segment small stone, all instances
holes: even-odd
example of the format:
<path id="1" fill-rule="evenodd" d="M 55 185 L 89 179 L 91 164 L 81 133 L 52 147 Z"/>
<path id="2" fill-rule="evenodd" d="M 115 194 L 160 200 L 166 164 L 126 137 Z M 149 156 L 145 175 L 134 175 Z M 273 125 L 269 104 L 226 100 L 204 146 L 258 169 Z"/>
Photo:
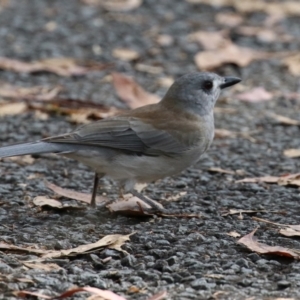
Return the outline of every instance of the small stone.
<path id="1" fill-rule="evenodd" d="M 278 289 L 283 289 L 287 288 L 291 286 L 291 283 L 290 282 L 285 280 L 280 280 L 282 281 L 277 282 L 277 285 Z"/>

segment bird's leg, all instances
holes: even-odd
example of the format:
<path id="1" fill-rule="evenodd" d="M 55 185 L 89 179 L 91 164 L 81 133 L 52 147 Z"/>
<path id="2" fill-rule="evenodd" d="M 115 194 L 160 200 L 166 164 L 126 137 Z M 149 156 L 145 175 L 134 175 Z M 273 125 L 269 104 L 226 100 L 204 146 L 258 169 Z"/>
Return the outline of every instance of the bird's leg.
<path id="1" fill-rule="evenodd" d="M 92 194 L 91 201 L 90 203 L 91 207 L 96 207 L 96 199 L 97 191 L 99 183 L 100 178 L 104 177 L 103 176 L 103 174 L 99 174 L 95 172 L 93 188 Z"/>

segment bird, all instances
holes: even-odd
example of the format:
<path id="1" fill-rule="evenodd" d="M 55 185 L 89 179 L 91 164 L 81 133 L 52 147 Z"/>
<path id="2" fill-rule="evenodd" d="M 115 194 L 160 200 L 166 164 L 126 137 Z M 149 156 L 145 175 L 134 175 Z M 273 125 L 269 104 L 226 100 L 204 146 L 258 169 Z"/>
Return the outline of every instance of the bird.
<path id="1" fill-rule="evenodd" d="M 213 110 L 222 89 L 239 83 L 241 79 L 237 77 L 227 76 L 223 77 L 211 72 L 192 72 L 184 75 L 175 80 L 160 102 L 143 106 L 135 109 L 126 111 L 114 116 L 84 125 L 69 133 L 42 139 L 37 141 L 0 147 L 0 158 L 32 154 L 53 153 L 76 160 L 91 168 L 95 173 L 90 206 L 96 207 L 96 196 L 100 178 L 106 176 L 118 182 L 122 192 L 129 192 L 136 195 L 134 187 L 136 183 L 146 183 L 177 174 L 199 161 L 200 157 L 209 149 L 214 137 L 214 119 Z"/>

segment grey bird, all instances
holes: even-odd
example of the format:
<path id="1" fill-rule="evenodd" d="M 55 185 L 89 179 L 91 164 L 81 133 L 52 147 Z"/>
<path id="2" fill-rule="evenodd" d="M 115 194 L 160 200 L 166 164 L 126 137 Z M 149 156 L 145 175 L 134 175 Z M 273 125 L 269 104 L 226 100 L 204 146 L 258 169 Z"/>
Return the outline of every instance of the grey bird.
<path id="1" fill-rule="evenodd" d="M 222 89 L 238 83 L 242 80 L 236 77 L 221 77 L 214 73 L 202 72 L 195 72 L 183 76 L 176 80 L 159 103 L 147 105 L 133 110 L 124 112 L 116 116 L 82 126 L 70 133 L 48 138 L 33 142 L 8 146 L 0 148 L 0 158 L 30 154 L 55 153 L 74 159 L 90 167 L 95 173 L 91 203 L 92 207 L 96 205 L 96 195 L 99 179 L 103 176 L 107 176 L 117 181 L 125 192 L 134 192 L 134 187 L 136 183 L 152 182 L 158 179 L 177 174 L 198 161 L 203 153 L 210 147 L 214 136 L 214 122 L 213 109 Z"/>

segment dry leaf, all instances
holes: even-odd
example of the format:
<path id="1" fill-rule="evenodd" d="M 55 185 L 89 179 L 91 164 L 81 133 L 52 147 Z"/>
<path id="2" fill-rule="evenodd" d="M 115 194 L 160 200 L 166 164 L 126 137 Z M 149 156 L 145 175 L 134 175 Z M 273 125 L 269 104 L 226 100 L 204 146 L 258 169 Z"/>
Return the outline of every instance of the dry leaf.
<path id="1" fill-rule="evenodd" d="M 137 71 L 144 72 L 151 74 L 158 74 L 163 73 L 163 68 L 159 66 L 153 66 L 140 63 L 137 63 L 135 66 L 135 68 Z"/>
<path id="2" fill-rule="evenodd" d="M 123 48 L 117 48 L 113 50 L 112 54 L 114 57 L 124 61 L 130 61 L 137 60 L 139 57 L 139 53 L 136 51 L 131 49 Z"/>
<path id="3" fill-rule="evenodd" d="M 228 233 L 225 233 L 229 236 L 236 238 L 242 236 L 240 234 L 235 231 L 232 231 Z"/>
<path id="4" fill-rule="evenodd" d="M 171 46 L 174 42 L 174 38 L 170 35 L 165 34 L 161 34 L 157 36 L 156 41 L 160 46 L 164 47 Z"/>
<path id="5" fill-rule="evenodd" d="M 280 123 L 284 125 L 298 126 L 300 125 L 300 121 L 298 120 L 293 119 L 283 116 L 271 113 L 270 113 L 267 115 L 271 117 Z"/>
<path id="6" fill-rule="evenodd" d="M 114 88 L 116 89 L 116 92 L 120 99 L 126 103 L 129 107 L 133 109 L 144 105 L 156 103 L 160 101 L 160 99 L 157 95 L 153 94 L 147 92 L 131 78 L 119 73 L 114 72 L 112 75 Z"/>
<path id="7" fill-rule="evenodd" d="M 238 180 L 234 183 L 257 183 L 261 182 L 272 183 L 278 183 L 279 177 L 275 176 L 264 176 L 262 177 L 246 178 L 239 180 Z"/>
<path id="8" fill-rule="evenodd" d="M 148 300 L 159 300 L 163 299 L 167 297 L 167 292 L 165 291 L 161 291 L 163 292 L 160 292 L 154 295 L 149 298 L 145 299 Z"/>
<path id="9" fill-rule="evenodd" d="M 82 193 L 67 189 L 62 188 L 54 184 L 47 181 L 45 181 L 45 186 L 53 191 L 57 194 L 64 197 L 80 201 L 87 203 L 90 203 L 91 199 L 91 194 Z M 106 197 L 100 196 L 96 196 L 96 203 L 106 204 L 108 200 Z"/>
<path id="10" fill-rule="evenodd" d="M 263 213 L 267 213 L 271 211 L 263 210 L 251 210 L 235 209 L 229 209 L 229 210 L 222 213 L 221 215 L 224 216 L 232 215 L 236 214 L 240 214 L 244 213 L 246 214 Z"/>
<path id="11" fill-rule="evenodd" d="M 210 168 L 208 168 L 207 171 L 217 173 L 227 174 L 234 175 L 235 173 L 234 171 L 222 169 L 223 168 L 212 167 Z"/>
<path id="12" fill-rule="evenodd" d="M 106 248 L 104 247 L 112 248 L 119 251 L 125 251 L 121 249 L 121 247 L 125 242 L 130 240 L 129 238 L 133 233 L 126 235 L 114 234 L 116 235 L 108 235 L 106 236 L 94 243 L 83 245 L 78 246 L 78 247 L 66 250 L 62 250 L 54 251 L 51 250 L 46 253 L 42 254 L 42 259 L 55 258 L 66 257 L 75 256 L 99 250 L 101 248 Z"/>
<path id="13" fill-rule="evenodd" d="M 59 86 L 53 87 L 37 86 L 29 87 L 25 87 L 17 86 L 6 83 L 0 82 L 0 96 L 11 99 L 19 99 L 32 100 L 47 101 L 55 98 L 59 94 L 62 89 L 63 88 Z"/>
<path id="14" fill-rule="evenodd" d="M 153 213 L 151 213 L 151 209 L 153 209 L 153 206 L 152 206 L 141 199 L 130 194 L 123 195 L 124 198 L 111 203 L 106 206 L 112 214 L 113 213 L 117 213 L 126 215 L 131 216 L 146 216 L 153 215 Z M 160 209 L 164 209 L 164 207 L 159 203 L 154 200 L 150 199 L 148 200 Z"/>
<path id="15" fill-rule="evenodd" d="M 258 242 L 254 235 L 257 230 L 257 227 L 255 230 L 238 240 L 238 243 L 243 245 L 245 246 L 250 250 L 258 253 L 259 254 L 268 254 L 272 255 L 281 256 L 297 259 L 299 259 L 300 255 L 299 257 L 300 252 L 296 250 L 290 249 L 284 247 L 276 246 L 271 246 L 264 244 Z"/>
<path id="16" fill-rule="evenodd" d="M 66 205 L 57 200 L 48 198 L 47 196 L 38 196 L 33 199 L 34 206 L 35 205 L 41 207 L 50 207 L 56 209 L 78 209 L 80 210 L 85 208 L 83 207 L 82 207 L 66 204 Z"/>
<path id="17" fill-rule="evenodd" d="M 27 110 L 27 104 L 23 102 L 17 102 L 19 103 L 14 103 L 0 104 L 0 117 L 6 116 L 9 115 L 17 115 L 23 113 Z"/>
<path id="18" fill-rule="evenodd" d="M 188 35 L 188 40 L 193 42 L 197 42 L 201 44 L 205 50 L 213 50 L 217 49 L 224 48 L 231 44 L 231 42 L 228 37 L 228 31 L 226 30 L 222 30 L 220 31 L 211 32 L 205 31 L 199 31 L 192 33 Z"/>
<path id="19" fill-rule="evenodd" d="M 225 129 L 215 129 L 215 138 L 220 138 L 218 139 L 227 138 L 234 138 L 241 137 L 246 139 L 250 141 L 251 142 L 255 143 L 256 141 L 256 139 L 250 136 L 250 133 L 254 133 L 254 131 L 252 132 L 236 132 Z"/>
<path id="20" fill-rule="evenodd" d="M 30 165 L 34 163 L 35 161 L 35 159 L 30 155 L 25 155 L 23 156 L 16 156 L 7 158 L 7 159 L 12 161 L 20 165 Z"/>
<path id="21" fill-rule="evenodd" d="M 230 27 L 235 27 L 239 25 L 243 22 L 243 19 L 241 15 L 234 13 L 228 12 L 230 13 L 225 13 L 219 12 L 221 13 L 216 14 L 215 21 L 216 19 L 216 22 L 222 25 Z"/>
<path id="22" fill-rule="evenodd" d="M 39 297 L 45 299 L 62 299 L 70 297 L 79 292 L 88 292 L 98 296 L 105 300 L 126 300 L 126 299 L 108 290 L 103 290 L 93 287 L 86 286 L 88 287 L 84 287 L 76 288 L 78 287 L 72 288 L 70 289 L 56 297 L 52 297 L 45 295 L 28 291 L 15 291 L 14 294 L 15 295 L 19 297 L 23 297 L 27 295 L 29 295 Z"/>
<path id="23" fill-rule="evenodd" d="M 300 157 L 300 149 L 287 149 L 285 150 L 284 151 L 284 155 L 291 158 L 295 158 Z"/>
<path id="24" fill-rule="evenodd" d="M 29 253 L 37 254 L 39 255 L 47 253 L 47 251 L 45 250 L 32 248 L 26 247 L 20 247 L 13 245 L 7 244 L 3 242 L 0 242 L 0 249 L 3 250 L 8 250 L 19 251 Z"/>
<path id="25" fill-rule="evenodd" d="M 179 193 L 176 195 L 172 195 L 166 198 L 167 201 L 177 201 L 181 198 L 187 194 L 187 193 L 188 192 L 184 191 Z"/>
<path id="26" fill-rule="evenodd" d="M 196 54 L 195 58 L 195 62 L 197 66 L 200 70 L 212 70 L 229 63 L 235 64 L 241 67 L 244 67 L 250 64 L 252 61 L 257 60 L 265 59 L 271 56 L 270 54 L 265 52 L 253 50 L 253 49 L 242 47 L 240 47 L 234 44 L 228 44 L 227 46 L 215 50 L 207 51 L 203 51 Z"/>
<path id="27" fill-rule="evenodd" d="M 54 263 L 47 263 L 29 262 L 23 261 L 22 264 L 27 267 L 31 269 L 37 269 L 45 271 L 53 271 L 57 270 L 62 269 L 60 266 Z"/>
<path id="28" fill-rule="evenodd" d="M 203 3 L 208 5 L 220 7 L 221 6 L 231 6 L 235 8 L 239 12 L 244 13 L 263 12 L 270 15 L 279 17 L 283 17 L 287 15 L 291 15 L 300 16 L 300 7 L 298 1 L 290 1 L 286 0 L 282 2 L 270 2 L 259 0 L 242 0 L 244 1 L 236 0 L 185 0 L 188 2 L 194 4 L 198 4 Z"/>
<path id="29" fill-rule="evenodd" d="M 0 69 L 23 73 L 49 72 L 54 73 L 58 75 L 67 77 L 72 76 L 77 76 L 84 75 L 94 70 L 102 70 L 108 67 L 108 64 L 100 64 L 96 62 L 90 63 L 90 66 L 82 66 L 78 65 L 74 59 L 62 57 L 63 58 L 51 58 L 38 61 L 28 62 L 24 62 L 17 60 L 4 57 L 0 57 Z"/>
<path id="30" fill-rule="evenodd" d="M 272 100 L 273 96 L 270 92 L 266 91 L 263 87 L 256 87 L 249 91 L 242 93 L 236 95 L 235 97 L 240 100 L 242 101 L 255 103 L 260 102 Z"/>
<path id="31" fill-rule="evenodd" d="M 279 42 L 277 41 L 286 42 L 290 41 L 294 38 L 292 36 L 284 33 L 277 32 L 272 28 L 267 28 L 248 26 L 240 26 L 236 28 L 237 33 L 247 36 L 253 36 L 259 39 L 260 41 L 265 42 Z"/>
<path id="32" fill-rule="evenodd" d="M 294 54 L 290 56 L 283 59 L 283 63 L 288 69 L 291 74 L 295 76 L 300 76 L 300 54 L 298 53 L 299 54 Z"/>
<path id="33" fill-rule="evenodd" d="M 99 5 L 109 11 L 114 11 L 118 12 L 123 11 L 130 11 L 137 8 L 142 4 L 142 0 L 82 0 L 85 4 L 92 5 Z"/>

